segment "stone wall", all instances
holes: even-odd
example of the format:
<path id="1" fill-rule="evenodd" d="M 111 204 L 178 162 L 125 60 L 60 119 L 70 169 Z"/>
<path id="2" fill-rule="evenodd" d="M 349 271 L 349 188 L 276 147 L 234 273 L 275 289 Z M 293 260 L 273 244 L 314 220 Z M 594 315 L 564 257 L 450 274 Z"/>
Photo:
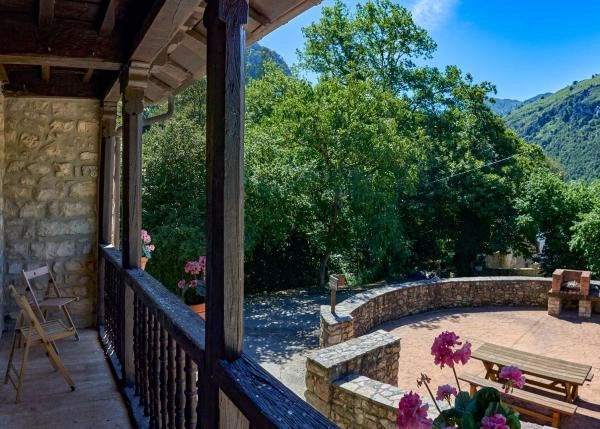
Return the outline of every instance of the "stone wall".
<path id="1" fill-rule="evenodd" d="M 551 279 L 536 277 L 473 277 L 423 281 L 388 285 L 358 294 L 336 305 L 336 314 L 332 314 L 328 305 L 321 306 L 321 318 L 320 341 L 321 347 L 327 347 L 362 335 L 382 323 L 409 315 L 444 308 L 517 305 L 546 307 L 548 292 L 551 286 Z"/>
<path id="2" fill-rule="evenodd" d="M 380 330 L 369 334 L 328 348 L 315 351 L 307 357 L 306 388 L 305 396 L 307 401 L 327 417 L 333 419 L 332 408 L 335 381 L 349 374 L 355 374 L 365 376 L 376 381 L 393 385 L 397 385 L 398 364 L 400 352 L 400 339 L 384 331 Z"/>
<path id="3" fill-rule="evenodd" d="M 95 318 L 96 265 L 97 182 L 100 134 L 99 130 L 100 112 L 98 101 L 91 100 L 48 98 L 17 98 L 5 97 L 4 109 L 5 165 L 3 183 L 4 209 L 4 277 L 1 286 L 11 283 L 23 286 L 21 270 L 37 267 L 47 262 L 67 295 L 78 295 L 81 299 L 70 307 L 76 322 L 81 326 L 91 326 Z M 39 291 L 46 286 L 38 283 Z"/>
<path id="4" fill-rule="evenodd" d="M 4 206 L 3 183 L 3 179 L 5 167 L 4 158 L 5 143 L 4 134 L 4 99 L 0 83 L 0 334 L 4 329 L 4 306 L 5 296 L 3 288 L 4 282 L 4 269 L 5 265 L 4 256 Z"/>

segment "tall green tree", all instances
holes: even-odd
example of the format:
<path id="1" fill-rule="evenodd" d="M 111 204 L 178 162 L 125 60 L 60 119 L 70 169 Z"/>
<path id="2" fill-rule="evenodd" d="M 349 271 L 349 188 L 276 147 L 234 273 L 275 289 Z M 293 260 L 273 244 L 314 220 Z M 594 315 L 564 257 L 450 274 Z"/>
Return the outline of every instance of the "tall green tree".
<path id="1" fill-rule="evenodd" d="M 436 46 L 425 30 L 414 23 L 410 13 L 407 9 L 389 0 L 376 0 L 356 5 L 356 11 L 353 15 L 342 1 L 336 0 L 333 6 L 323 8 L 321 19 L 303 30 L 306 41 L 304 49 L 298 53 L 303 67 L 326 77 L 335 77 L 343 81 L 348 78 L 359 80 L 371 80 L 382 89 L 389 89 L 396 95 L 402 94 L 414 87 L 422 74 L 416 64 L 418 60 L 430 58 Z"/>
<path id="2" fill-rule="evenodd" d="M 253 81 L 247 91 L 248 99 L 247 149 L 248 169 L 247 176 L 249 245 L 251 249 L 264 239 L 275 242 L 285 240 L 293 234 L 302 235 L 310 247 L 318 264 L 313 268 L 321 284 L 325 282 L 328 268 L 333 259 L 344 262 L 352 270 L 358 272 L 365 270 L 385 274 L 393 267 L 402 266 L 406 258 L 407 246 L 397 212 L 398 189 L 411 187 L 416 171 L 411 160 L 411 138 L 404 127 L 411 114 L 406 103 L 375 87 L 368 81 L 347 80 L 343 82 L 335 78 L 322 79 L 315 85 L 272 69 L 261 80 Z"/>

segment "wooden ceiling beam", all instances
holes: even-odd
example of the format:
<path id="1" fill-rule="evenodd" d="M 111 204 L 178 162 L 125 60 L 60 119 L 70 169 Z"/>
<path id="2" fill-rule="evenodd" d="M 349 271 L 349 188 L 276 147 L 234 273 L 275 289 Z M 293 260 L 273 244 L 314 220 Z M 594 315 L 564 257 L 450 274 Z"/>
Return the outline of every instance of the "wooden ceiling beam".
<path id="1" fill-rule="evenodd" d="M 55 66 L 69 68 L 95 69 L 117 71 L 121 69 L 122 63 L 94 58 L 64 57 L 50 55 L 28 54 L 0 54 L 0 63 L 5 64 L 31 65 L 48 66 Z"/>
<path id="2" fill-rule="evenodd" d="M 53 23 L 54 19 L 54 12 L 55 0 L 38 0 L 38 25 L 41 27 L 48 27 Z"/>
<path id="3" fill-rule="evenodd" d="M 50 80 L 50 66 L 48 65 L 42 65 L 41 68 L 41 76 L 43 81 L 45 82 L 49 82 Z"/>
<path id="4" fill-rule="evenodd" d="M 94 72 L 94 69 L 92 68 L 88 68 L 85 73 L 82 79 L 82 80 L 84 83 L 88 83 L 90 80 Z"/>
<path id="5" fill-rule="evenodd" d="M 39 27 L 35 24 L 25 19 L 0 14 L 0 56 L 11 55 L 36 57 L 65 58 L 78 59 L 82 61 L 91 59 L 95 62 L 106 62 L 108 69 L 112 69 L 114 64 L 122 64 L 126 59 L 130 46 L 114 34 L 106 37 L 99 37 L 96 29 L 88 26 L 75 24 L 69 21 L 55 20 L 53 24 L 47 27 Z M 82 66 L 87 68 L 92 66 Z"/>
<path id="6" fill-rule="evenodd" d="M 8 74 L 3 64 L 0 64 L 0 84 L 9 82 Z"/>
<path id="7" fill-rule="evenodd" d="M 250 6 L 249 13 L 249 17 L 255 21 L 256 21 L 261 25 L 265 26 L 271 24 L 272 21 L 267 17 L 261 13 L 251 7 Z"/>
<path id="8" fill-rule="evenodd" d="M 108 0 L 103 16 L 101 20 L 99 31 L 99 36 L 106 36 L 110 34 L 113 30 L 115 25 L 116 17 L 116 8 L 117 0 Z"/>

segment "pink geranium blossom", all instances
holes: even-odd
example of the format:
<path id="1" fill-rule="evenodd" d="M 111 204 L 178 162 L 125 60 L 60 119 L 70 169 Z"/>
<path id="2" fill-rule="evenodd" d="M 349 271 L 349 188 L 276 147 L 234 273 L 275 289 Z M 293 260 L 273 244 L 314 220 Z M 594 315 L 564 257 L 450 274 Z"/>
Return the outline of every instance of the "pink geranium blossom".
<path id="1" fill-rule="evenodd" d="M 462 345 L 463 343 L 459 341 L 459 337 L 453 332 L 449 331 L 445 331 L 435 338 L 434 342 L 431 348 L 431 353 L 434 357 L 434 363 L 438 365 L 442 368 L 446 365 L 453 368 L 455 363 L 460 363 L 464 364 L 469 360 L 471 352 L 471 345 L 468 341 L 459 349 L 455 350 L 454 348 Z"/>
<path id="2" fill-rule="evenodd" d="M 506 366 L 501 369 L 499 374 L 499 378 L 504 381 L 504 388 L 505 392 L 512 391 L 513 388 L 522 388 L 525 383 L 525 378 L 519 368 L 515 366 Z"/>
<path id="3" fill-rule="evenodd" d="M 428 404 L 423 404 L 420 397 L 418 394 L 411 391 L 403 396 L 400 401 L 397 412 L 397 425 L 399 429 L 431 429 L 433 425 L 433 421 L 427 417 Z"/>
<path id="4" fill-rule="evenodd" d="M 506 422 L 506 418 L 501 414 L 495 414 L 497 415 L 484 417 L 481 421 L 482 425 L 480 429 L 510 429 Z"/>
<path id="5" fill-rule="evenodd" d="M 452 396 L 456 396 L 457 394 L 457 390 L 453 386 L 446 384 L 447 385 L 442 385 L 438 386 L 436 397 L 436 400 L 445 400 L 450 401 L 450 397 Z"/>

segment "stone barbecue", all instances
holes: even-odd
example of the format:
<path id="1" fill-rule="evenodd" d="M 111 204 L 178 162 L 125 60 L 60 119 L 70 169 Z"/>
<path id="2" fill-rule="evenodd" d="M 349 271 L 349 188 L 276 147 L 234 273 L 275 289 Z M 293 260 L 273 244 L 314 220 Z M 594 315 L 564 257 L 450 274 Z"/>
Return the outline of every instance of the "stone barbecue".
<path id="1" fill-rule="evenodd" d="M 552 287 L 548 294 L 548 314 L 558 316 L 562 309 L 564 300 L 578 300 L 579 312 L 579 317 L 591 317 L 592 307 L 592 301 L 590 298 L 590 281 L 591 271 L 584 271 L 565 269 L 557 269 L 553 272 L 552 281 Z"/>

